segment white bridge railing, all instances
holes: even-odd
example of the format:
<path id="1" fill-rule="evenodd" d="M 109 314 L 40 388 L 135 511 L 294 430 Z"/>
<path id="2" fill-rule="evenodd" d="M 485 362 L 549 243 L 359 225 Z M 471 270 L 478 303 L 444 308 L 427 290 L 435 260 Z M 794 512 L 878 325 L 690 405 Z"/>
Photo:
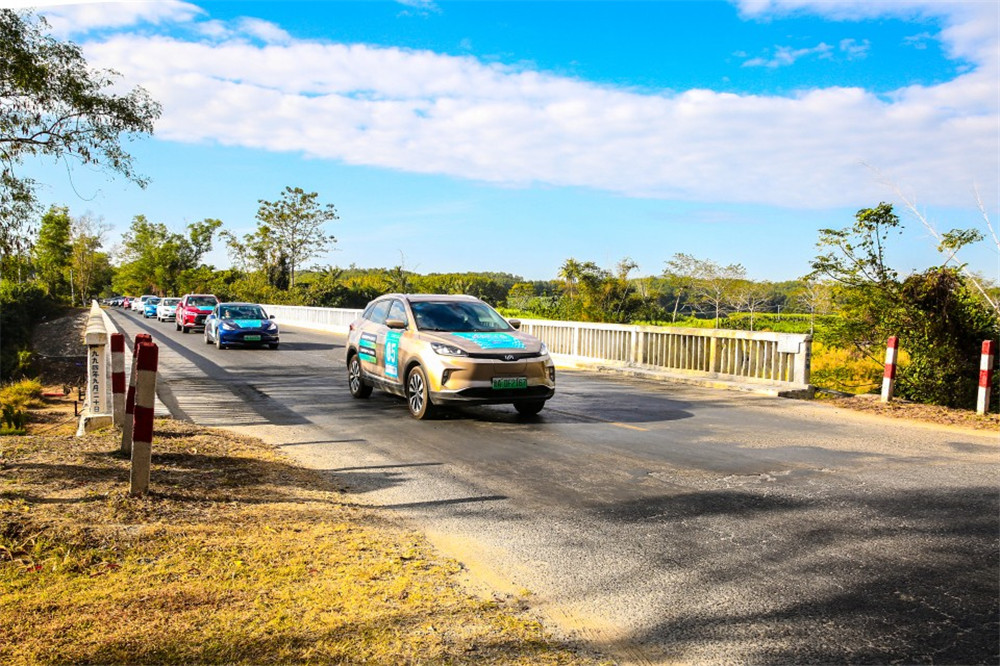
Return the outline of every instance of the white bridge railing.
<path id="1" fill-rule="evenodd" d="M 810 335 L 730 330 L 626 325 L 523 319 L 520 329 L 544 341 L 551 353 L 586 361 L 609 362 L 614 364 L 671 371 L 706 378 L 788 385 L 803 388 L 809 386 L 812 339 Z M 273 305 L 264 305 L 265 310 L 280 323 L 339 332 L 346 331 L 350 323 L 360 316 L 362 310 Z"/>

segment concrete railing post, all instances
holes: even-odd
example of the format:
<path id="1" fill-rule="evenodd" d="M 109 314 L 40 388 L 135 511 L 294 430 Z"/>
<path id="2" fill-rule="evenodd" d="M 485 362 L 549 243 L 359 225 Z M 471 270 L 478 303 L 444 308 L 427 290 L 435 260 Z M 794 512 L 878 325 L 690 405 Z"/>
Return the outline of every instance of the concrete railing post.
<path id="1" fill-rule="evenodd" d="M 111 402 L 108 366 L 108 334 L 100 307 L 96 301 L 92 304 L 84 336 L 84 342 L 87 348 L 87 382 L 86 401 L 76 435 L 82 435 L 94 429 L 111 425 L 113 420 L 110 408 Z"/>
<path id="2" fill-rule="evenodd" d="M 125 410 L 126 386 L 124 368 L 124 348 L 125 336 L 119 333 L 112 333 L 110 341 L 112 374 L 111 379 L 113 406 L 113 421 L 116 426 L 122 427 L 124 419 Z"/>
<path id="3" fill-rule="evenodd" d="M 989 410 L 990 396 L 991 398 L 992 375 L 996 359 L 996 349 L 997 345 L 995 341 L 989 340 L 983 342 L 981 360 L 977 401 L 977 414 L 984 415 Z"/>
<path id="4" fill-rule="evenodd" d="M 896 376 L 898 349 L 898 337 L 892 336 L 888 338 L 885 361 L 885 365 L 881 397 L 881 401 L 886 403 L 892 400 Z"/>
<path id="5" fill-rule="evenodd" d="M 136 335 L 133 350 L 129 383 L 125 406 L 125 414 L 122 427 L 121 454 L 126 455 L 131 455 L 133 439 L 133 416 L 134 412 L 137 370 L 137 358 L 139 345 L 145 342 L 152 343 L 152 337 L 148 334 L 141 333 Z"/>
<path id="6" fill-rule="evenodd" d="M 143 342 L 137 345 L 136 358 L 137 375 L 135 393 L 133 436 L 131 451 L 130 493 L 135 496 L 145 493 L 148 489 L 150 475 L 156 380 L 158 360 L 158 346 L 151 342 Z"/>

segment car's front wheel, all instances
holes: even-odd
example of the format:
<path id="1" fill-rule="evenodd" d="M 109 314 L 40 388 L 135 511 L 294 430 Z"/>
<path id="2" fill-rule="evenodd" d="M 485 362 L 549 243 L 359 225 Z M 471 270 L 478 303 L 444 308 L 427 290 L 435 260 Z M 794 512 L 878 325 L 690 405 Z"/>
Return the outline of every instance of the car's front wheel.
<path id="1" fill-rule="evenodd" d="M 545 400 L 524 400 L 514 402 L 513 405 L 518 413 L 523 416 L 535 416 L 542 410 L 545 404 Z"/>
<path id="2" fill-rule="evenodd" d="M 227 345 L 222 342 L 221 334 L 217 334 L 215 340 L 215 344 L 218 350 L 223 350 L 227 349 Z"/>
<path id="3" fill-rule="evenodd" d="M 424 370 L 419 366 L 415 366 L 408 372 L 406 383 L 406 397 L 410 414 L 415 418 L 422 420 L 432 417 L 434 413 L 434 407 L 430 400 L 428 383 Z"/>
<path id="4" fill-rule="evenodd" d="M 363 376 L 359 358 L 357 354 L 353 354 L 348 362 L 348 371 L 349 389 L 352 397 L 358 399 L 368 398 L 372 394 L 373 387 L 365 382 Z"/>

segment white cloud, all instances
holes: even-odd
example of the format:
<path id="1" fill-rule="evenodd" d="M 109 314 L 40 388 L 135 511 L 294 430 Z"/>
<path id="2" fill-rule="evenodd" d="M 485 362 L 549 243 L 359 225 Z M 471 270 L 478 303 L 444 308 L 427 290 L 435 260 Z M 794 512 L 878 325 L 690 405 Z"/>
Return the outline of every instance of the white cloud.
<path id="1" fill-rule="evenodd" d="M 833 50 L 832 46 L 821 43 L 815 47 L 799 49 L 783 46 L 775 47 L 774 57 L 767 58 L 759 57 L 750 59 L 743 63 L 743 67 L 761 67 L 774 68 L 792 65 L 801 58 L 814 55 L 820 58 L 829 58 Z"/>
<path id="2" fill-rule="evenodd" d="M 83 2 L 75 0 L 43 0 L 25 6 L 37 7 L 49 22 L 55 35 L 65 37 L 88 32 L 97 29 L 122 28 L 143 23 L 156 25 L 170 23 L 181 23 L 190 21 L 205 13 L 202 9 L 192 4 L 178 0 L 160 0 L 153 2 L 138 0 L 118 2 Z"/>
<path id="3" fill-rule="evenodd" d="M 822 88 L 791 97 L 740 95 L 695 89 L 674 95 L 640 94 L 539 72 L 422 51 L 297 41 L 280 32 L 268 34 L 250 26 L 199 22 L 216 34 L 210 43 L 124 35 L 86 45 L 87 53 L 97 66 L 114 67 L 148 88 L 165 108 L 156 133 L 162 140 L 208 142 L 301 153 L 316 158 L 513 185 L 536 183 L 595 188 L 635 196 L 812 207 L 849 206 L 885 195 L 861 163 L 868 162 L 904 182 L 930 204 L 966 205 L 973 180 L 994 188 L 983 196 L 995 201 L 998 176 L 996 59 L 976 60 L 978 68 L 939 86 L 910 86 L 884 98 L 857 88 Z M 996 21 L 991 33 L 952 16 L 943 35 L 953 52 L 981 56 L 997 49 Z M 865 43 L 840 44 L 842 52 L 864 54 Z M 807 51 L 818 56 L 834 49 L 814 47 Z M 261 47 L 247 37 L 272 42 Z"/>

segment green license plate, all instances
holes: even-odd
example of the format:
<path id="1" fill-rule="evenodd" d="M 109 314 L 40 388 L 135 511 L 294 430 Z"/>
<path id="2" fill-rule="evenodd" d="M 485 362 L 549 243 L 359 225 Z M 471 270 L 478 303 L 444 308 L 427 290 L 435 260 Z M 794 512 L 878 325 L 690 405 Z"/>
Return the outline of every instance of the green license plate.
<path id="1" fill-rule="evenodd" d="M 246 341 L 259 341 L 261 340 L 261 336 L 259 335 L 247 335 L 242 338 Z"/>
<path id="2" fill-rule="evenodd" d="M 527 377 L 496 377 L 492 379 L 492 389 L 522 389 L 527 388 Z"/>

